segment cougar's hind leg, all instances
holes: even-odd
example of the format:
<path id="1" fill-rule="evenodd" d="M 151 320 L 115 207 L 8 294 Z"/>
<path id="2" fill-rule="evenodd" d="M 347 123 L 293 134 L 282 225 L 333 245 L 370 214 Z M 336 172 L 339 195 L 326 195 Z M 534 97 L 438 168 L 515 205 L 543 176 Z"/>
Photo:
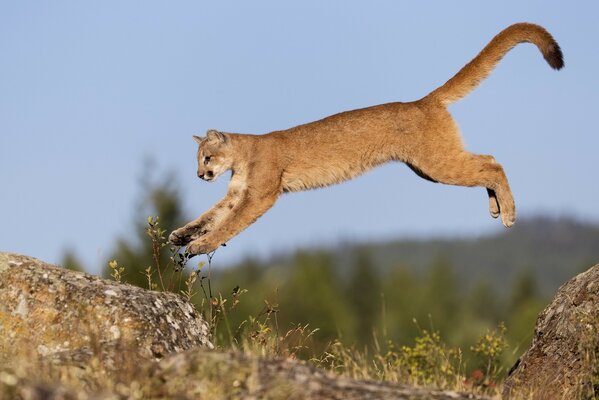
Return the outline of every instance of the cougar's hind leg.
<path id="1" fill-rule="evenodd" d="M 495 218 L 499 217 L 500 213 L 500 209 L 498 201 L 494 190 L 487 188 L 487 192 L 489 200 L 489 209 L 490 215 L 494 218 Z"/>
<path id="2" fill-rule="evenodd" d="M 465 152 L 444 154 L 442 158 L 436 157 L 431 163 L 425 158 L 418 160 L 418 169 L 435 181 L 447 184 L 472 187 L 478 186 L 487 188 L 489 194 L 490 210 L 492 215 L 496 212 L 500 213 L 503 225 L 510 228 L 514 223 L 516 215 L 514 202 L 507 178 L 501 165 L 495 162 L 491 156 L 483 156 Z"/>
<path id="3" fill-rule="evenodd" d="M 496 194 L 494 190 L 488 187 L 486 188 L 489 200 L 489 211 L 492 217 L 495 218 L 499 217 L 500 213 L 500 209 Z M 408 167 L 414 171 L 417 175 L 426 180 L 433 182 L 439 182 L 433 178 L 425 173 L 421 169 L 410 163 L 406 163 Z M 496 162 L 493 156 L 483 155 L 482 157 L 491 163 L 496 163 Z"/>
<path id="4" fill-rule="evenodd" d="M 489 200 L 489 212 L 493 218 L 497 218 L 500 214 L 500 210 L 499 205 L 496 194 L 494 190 L 489 188 L 486 188 Z M 491 163 L 497 163 L 494 157 L 490 155 L 480 155 L 484 158 Z"/>

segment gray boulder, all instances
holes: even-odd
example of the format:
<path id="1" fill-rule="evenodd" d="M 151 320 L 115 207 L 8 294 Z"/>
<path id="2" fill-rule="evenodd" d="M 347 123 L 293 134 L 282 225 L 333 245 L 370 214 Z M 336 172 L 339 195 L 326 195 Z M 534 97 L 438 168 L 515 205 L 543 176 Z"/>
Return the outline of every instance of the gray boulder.
<path id="1" fill-rule="evenodd" d="M 557 398 L 561 399 L 574 398 L 596 398 L 599 381 L 599 263 L 585 272 L 573 278 L 561 287 L 552 301 L 538 316 L 531 346 L 520 358 L 511 370 L 504 384 L 503 398 L 533 398 L 537 399 Z"/>
<path id="2" fill-rule="evenodd" d="M 283 400 L 446 400 L 485 399 L 483 397 L 459 392 L 370 380 L 358 380 L 340 377 L 316 368 L 303 361 L 260 358 L 237 352 L 218 353 L 201 350 L 191 350 L 186 352 L 175 354 L 159 362 L 150 375 L 151 393 L 159 398 L 169 398 L 192 399 L 196 398 L 217 399 L 260 399 Z"/>
<path id="3" fill-rule="evenodd" d="M 198 347 L 213 348 L 209 338 L 209 327 L 190 302 L 176 294 L 152 291 L 57 267 L 30 257 L 9 253 L 0 253 L 0 365 L 22 357 L 29 359 L 33 356 L 65 358 L 71 358 L 76 362 L 85 362 L 89 355 L 99 352 L 104 359 L 114 362 L 116 348 L 133 349 L 141 359 L 156 360 L 170 354 Z"/>

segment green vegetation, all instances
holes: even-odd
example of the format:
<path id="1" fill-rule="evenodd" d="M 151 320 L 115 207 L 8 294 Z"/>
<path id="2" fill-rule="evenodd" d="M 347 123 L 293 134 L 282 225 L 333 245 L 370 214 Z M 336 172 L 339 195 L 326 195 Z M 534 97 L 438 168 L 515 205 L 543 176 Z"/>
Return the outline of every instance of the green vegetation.
<path id="1" fill-rule="evenodd" d="M 356 264 L 350 267 L 347 276 L 342 276 L 326 255 L 298 253 L 284 272 L 277 268 L 260 268 L 254 263 L 245 264 L 213 274 L 214 287 L 218 293 L 229 293 L 233 287 L 242 285 L 247 292 L 235 312 L 228 316 L 230 326 L 237 326 L 250 316 L 259 312 L 265 299 L 271 304 L 277 305 L 277 322 L 280 327 L 289 327 L 298 324 L 307 324 L 317 330 L 312 337 L 312 351 L 324 349 L 329 343 L 337 341 L 346 346 L 371 350 L 378 346 L 387 352 L 390 343 L 399 348 L 410 346 L 423 336 L 436 341 L 442 338 L 449 346 L 462 349 L 460 356 L 472 370 L 484 344 L 472 345 L 504 321 L 510 329 L 502 328 L 502 334 L 513 352 L 496 352 L 492 364 L 500 364 L 503 372 L 511 366 L 521 351 L 526 348 L 533 332 L 535 318 L 545 304 L 544 299 L 532 293 L 524 297 L 520 291 L 529 276 L 519 277 L 503 296 L 496 294 L 488 283 L 482 282 L 468 289 L 461 284 L 449 263 L 440 260 L 421 273 L 402 267 L 379 273 L 364 257 L 356 256 Z M 217 343 L 225 344 L 232 341 L 228 335 L 219 330 Z M 486 364 L 479 367 L 496 376 L 499 369 L 491 369 Z M 239 340 L 240 333 L 232 339 Z"/>
<path id="2" fill-rule="evenodd" d="M 409 241 L 306 250 L 273 261 L 249 259 L 231 267 L 218 264 L 218 258 L 195 257 L 190 260 L 177 249 L 166 244 L 164 236 L 184 221 L 179 194 L 173 179 L 146 186 L 141 209 L 153 218 L 138 217 L 133 237 L 118 240 L 114 252 L 106 264 L 105 275 L 143 287 L 178 292 L 193 301 L 212 325 L 215 344 L 221 348 L 234 348 L 257 354 L 307 359 L 315 364 L 349 377 L 381 379 L 493 394 L 507 371 L 530 342 L 536 317 L 558 285 L 578 272 L 566 267 L 588 265 L 599 258 L 599 228 L 567 220 L 536 219 L 524 221 L 508 232 L 480 239 Z"/>

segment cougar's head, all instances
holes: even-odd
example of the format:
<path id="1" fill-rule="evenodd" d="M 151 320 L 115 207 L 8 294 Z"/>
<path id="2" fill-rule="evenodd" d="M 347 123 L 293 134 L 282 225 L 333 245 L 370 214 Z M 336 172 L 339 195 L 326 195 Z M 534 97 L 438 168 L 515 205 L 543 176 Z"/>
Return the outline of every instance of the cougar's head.
<path id="1" fill-rule="evenodd" d="M 232 158 L 229 138 L 224 134 L 215 130 L 208 130 L 206 137 L 193 136 L 194 141 L 198 143 L 199 146 L 197 154 L 198 166 L 197 173 L 198 177 L 206 181 L 213 181 L 220 175 L 228 170 L 232 168 Z"/>

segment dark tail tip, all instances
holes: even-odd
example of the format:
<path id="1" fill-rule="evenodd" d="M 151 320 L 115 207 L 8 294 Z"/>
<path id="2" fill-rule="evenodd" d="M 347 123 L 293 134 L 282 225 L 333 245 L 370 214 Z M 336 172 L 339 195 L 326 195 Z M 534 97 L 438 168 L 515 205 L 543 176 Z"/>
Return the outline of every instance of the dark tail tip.
<path id="1" fill-rule="evenodd" d="M 552 68 L 558 70 L 564 67 L 563 55 L 562 51 L 560 47 L 557 43 L 554 43 L 547 51 L 544 55 L 545 59 Z"/>

